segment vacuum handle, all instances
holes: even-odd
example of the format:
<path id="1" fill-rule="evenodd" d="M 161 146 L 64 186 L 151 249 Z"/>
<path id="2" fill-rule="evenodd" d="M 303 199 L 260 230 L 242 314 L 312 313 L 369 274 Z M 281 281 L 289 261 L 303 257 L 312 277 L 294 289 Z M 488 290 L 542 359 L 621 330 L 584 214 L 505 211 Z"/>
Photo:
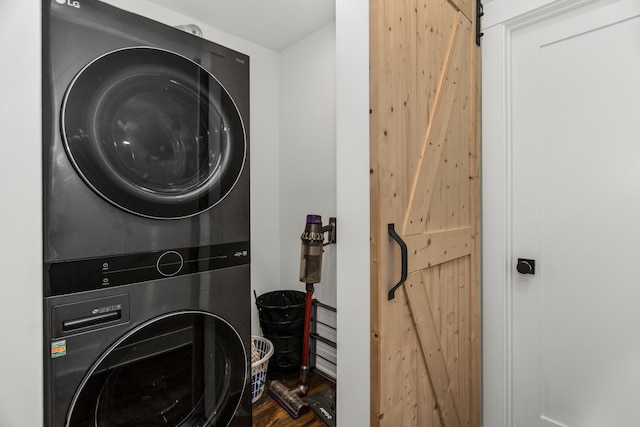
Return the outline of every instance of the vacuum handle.
<path id="1" fill-rule="evenodd" d="M 408 252 L 406 243 L 403 240 L 397 233 L 395 230 L 395 225 L 391 222 L 388 226 L 388 232 L 391 237 L 395 240 L 400 247 L 401 251 L 401 276 L 400 281 L 395 284 L 388 292 L 388 300 L 393 300 L 395 297 L 395 293 L 396 289 L 402 285 L 406 281 L 408 274 Z"/>

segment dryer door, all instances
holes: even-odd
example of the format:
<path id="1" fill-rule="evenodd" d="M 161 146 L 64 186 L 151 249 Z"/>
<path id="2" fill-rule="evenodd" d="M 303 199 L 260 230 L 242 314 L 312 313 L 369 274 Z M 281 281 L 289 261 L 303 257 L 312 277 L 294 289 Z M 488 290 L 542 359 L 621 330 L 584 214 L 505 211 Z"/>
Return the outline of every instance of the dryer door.
<path id="1" fill-rule="evenodd" d="M 247 383 L 248 363 L 244 346 L 238 334 L 226 321 L 209 313 L 197 311 L 186 311 L 165 315 L 147 322 L 133 330 L 109 348 L 92 367 L 75 393 L 66 422 L 66 427 L 152 427 L 165 426 L 170 427 L 227 426 L 232 419 L 239 405 Z"/>
<path id="2" fill-rule="evenodd" d="M 78 173 L 93 190 L 108 201 L 125 210 L 142 216 L 154 218 L 180 218 L 195 215 L 216 205 L 231 191 L 238 179 L 245 163 L 246 141 L 242 118 L 232 98 L 216 78 L 198 64 L 180 55 L 156 48 L 137 47 L 114 51 L 100 57 L 83 68 L 73 80 L 65 96 L 61 116 L 62 134 L 68 156 Z"/>

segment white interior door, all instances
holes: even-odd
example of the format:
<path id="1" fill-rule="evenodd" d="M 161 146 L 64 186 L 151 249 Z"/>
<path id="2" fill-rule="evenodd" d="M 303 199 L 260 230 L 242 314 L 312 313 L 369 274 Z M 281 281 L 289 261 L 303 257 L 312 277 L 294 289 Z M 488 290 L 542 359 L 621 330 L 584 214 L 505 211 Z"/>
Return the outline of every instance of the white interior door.
<path id="1" fill-rule="evenodd" d="M 639 424 L 638 399 L 640 395 L 640 278 L 637 267 L 640 262 L 640 8 L 639 0 L 603 1 L 590 2 L 512 31 L 511 37 L 511 200 L 512 226 L 510 258 L 512 371 L 511 390 L 513 426 L 625 427 Z M 535 274 L 521 274 L 516 271 L 517 258 L 536 259 Z"/>

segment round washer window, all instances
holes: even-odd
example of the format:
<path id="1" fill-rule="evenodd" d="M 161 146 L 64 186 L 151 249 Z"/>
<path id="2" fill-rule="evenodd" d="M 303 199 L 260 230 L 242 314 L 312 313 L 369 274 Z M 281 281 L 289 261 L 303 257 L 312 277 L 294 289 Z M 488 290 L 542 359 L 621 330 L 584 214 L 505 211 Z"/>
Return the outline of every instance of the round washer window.
<path id="1" fill-rule="evenodd" d="M 216 78 L 198 64 L 182 56 L 160 49 L 141 47 L 114 51 L 104 55 L 89 64 L 75 77 L 66 94 L 61 117 L 62 134 L 66 150 L 74 166 L 85 182 L 102 197 L 126 211 L 152 218 L 179 218 L 195 215 L 217 204 L 232 190 L 243 169 L 246 153 L 246 138 L 241 116 L 233 100 Z"/>
<path id="2" fill-rule="evenodd" d="M 247 383 L 247 354 L 238 333 L 224 320 L 209 313 L 197 311 L 187 311 L 168 314 L 149 321 L 136 328 L 111 346 L 91 368 L 75 393 L 67 419 L 66 427 L 156 427 L 161 426 L 182 427 L 226 426 L 232 419 L 239 405 Z"/>

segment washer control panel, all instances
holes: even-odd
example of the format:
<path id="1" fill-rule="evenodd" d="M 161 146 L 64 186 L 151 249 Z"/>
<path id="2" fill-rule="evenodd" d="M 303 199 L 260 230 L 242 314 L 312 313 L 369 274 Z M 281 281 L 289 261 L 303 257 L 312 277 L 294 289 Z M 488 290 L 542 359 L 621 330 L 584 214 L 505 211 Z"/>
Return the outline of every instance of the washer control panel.
<path id="1" fill-rule="evenodd" d="M 250 263 L 249 241 L 197 247 L 183 248 L 126 255 L 76 260 L 56 263 L 46 263 L 45 268 L 47 272 L 45 284 L 45 296 L 51 296 L 98 289 L 191 274 L 246 264 Z"/>
<path id="2" fill-rule="evenodd" d="M 182 256 L 176 251 L 167 251 L 160 255 L 156 263 L 156 267 L 159 273 L 166 277 L 174 276 L 179 273 L 182 269 L 184 265 L 184 260 Z"/>

